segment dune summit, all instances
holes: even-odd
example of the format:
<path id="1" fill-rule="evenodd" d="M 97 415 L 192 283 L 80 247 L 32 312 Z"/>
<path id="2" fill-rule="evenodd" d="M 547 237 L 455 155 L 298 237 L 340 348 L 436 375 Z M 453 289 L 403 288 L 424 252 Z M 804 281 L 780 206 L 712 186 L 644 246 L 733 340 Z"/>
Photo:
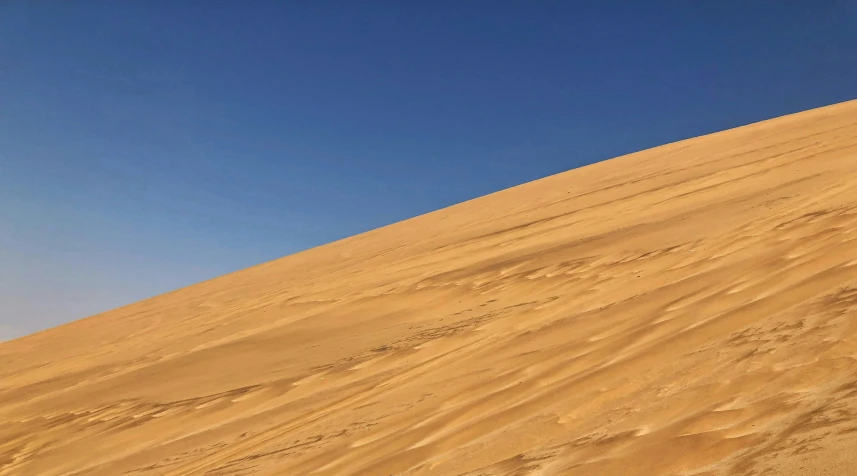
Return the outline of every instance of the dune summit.
<path id="1" fill-rule="evenodd" d="M 0 475 L 147 475 L 152 474 L 271 475 L 506 475 L 541 474 L 606 475 L 857 474 L 857 178 L 857 100 L 655 148 L 553 176 L 0 345 Z"/>

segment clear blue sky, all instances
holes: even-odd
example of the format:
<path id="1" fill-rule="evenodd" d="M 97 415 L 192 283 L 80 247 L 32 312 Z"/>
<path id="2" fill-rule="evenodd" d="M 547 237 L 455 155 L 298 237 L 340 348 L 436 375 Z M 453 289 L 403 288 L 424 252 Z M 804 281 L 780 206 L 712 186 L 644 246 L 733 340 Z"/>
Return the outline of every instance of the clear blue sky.
<path id="1" fill-rule="evenodd" d="M 857 1 L 474 2 L 326 2 L 156 1 L 0 2 L 0 339 L 32 332 L 541 177 L 644 148 L 857 97 Z"/>

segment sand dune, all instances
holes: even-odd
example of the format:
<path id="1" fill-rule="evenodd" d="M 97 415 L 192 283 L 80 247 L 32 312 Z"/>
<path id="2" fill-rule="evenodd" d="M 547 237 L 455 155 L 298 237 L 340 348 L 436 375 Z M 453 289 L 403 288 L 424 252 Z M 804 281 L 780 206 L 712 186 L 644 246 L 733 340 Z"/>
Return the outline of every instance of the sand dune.
<path id="1" fill-rule="evenodd" d="M 551 475 L 857 474 L 857 162 L 857 100 L 668 145 L 570 171 L 0 345 L 0 475 L 146 475 L 150 474 L 261 475 Z"/>

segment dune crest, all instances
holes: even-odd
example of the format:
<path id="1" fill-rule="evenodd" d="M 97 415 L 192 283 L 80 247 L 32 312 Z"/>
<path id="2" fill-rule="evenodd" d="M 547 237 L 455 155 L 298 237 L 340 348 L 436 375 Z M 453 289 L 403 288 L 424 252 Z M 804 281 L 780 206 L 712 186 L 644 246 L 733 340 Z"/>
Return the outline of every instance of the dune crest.
<path id="1" fill-rule="evenodd" d="M 0 475 L 181 475 L 338 475 L 494 475 L 547 474 L 606 475 L 857 474 L 857 267 L 857 100 L 667 145 L 556 175 L 0 345 Z"/>

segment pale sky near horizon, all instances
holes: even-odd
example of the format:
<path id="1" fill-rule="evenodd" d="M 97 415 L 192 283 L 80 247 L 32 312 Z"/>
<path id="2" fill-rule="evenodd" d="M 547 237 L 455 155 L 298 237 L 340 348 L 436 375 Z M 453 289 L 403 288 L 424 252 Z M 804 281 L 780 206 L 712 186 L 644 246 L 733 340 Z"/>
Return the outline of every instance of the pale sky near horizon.
<path id="1" fill-rule="evenodd" d="M 645 148 L 857 97 L 857 1 L 779 2 L 716 1 L 682 2 L 435 2 L 376 7 L 360 2 L 185 2 L 5 2 L 0 5 L 0 341 L 96 313 L 531 180 Z"/>

